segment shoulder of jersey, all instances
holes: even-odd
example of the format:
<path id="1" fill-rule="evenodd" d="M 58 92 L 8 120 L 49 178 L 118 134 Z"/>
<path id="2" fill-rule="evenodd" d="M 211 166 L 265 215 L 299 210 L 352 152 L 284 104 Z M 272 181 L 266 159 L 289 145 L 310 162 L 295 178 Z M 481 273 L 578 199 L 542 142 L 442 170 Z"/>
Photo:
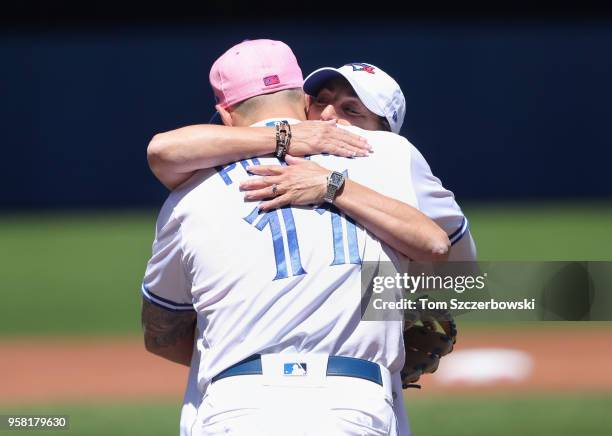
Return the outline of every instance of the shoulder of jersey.
<path id="1" fill-rule="evenodd" d="M 204 169 L 195 172 L 190 178 L 177 187 L 171 192 L 166 200 L 164 207 L 169 207 L 174 208 L 188 199 L 197 191 L 197 187 L 199 186 L 213 174 L 215 173 L 215 169 Z"/>

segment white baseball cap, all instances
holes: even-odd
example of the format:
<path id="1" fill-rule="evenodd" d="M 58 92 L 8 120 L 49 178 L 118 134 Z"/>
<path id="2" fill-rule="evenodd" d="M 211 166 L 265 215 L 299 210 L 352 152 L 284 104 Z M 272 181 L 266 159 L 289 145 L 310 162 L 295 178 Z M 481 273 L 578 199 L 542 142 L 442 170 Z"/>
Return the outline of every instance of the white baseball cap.
<path id="1" fill-rule="evenodd" d="M 311 96 L 315 96 L 327 81 L 335 77 L 342 76 L 348 81 L 363 104 L 372 112 L 387 119 L 393 133 L 399 133 L 404 120 L 406 105 L 404 96 L 398 83 L 381 69 L 373 65 L 364 63 L 351 63 L 338 68 L 326 67 L 318 69 L 308 75 L 303 84 L 304 91 Z"/>

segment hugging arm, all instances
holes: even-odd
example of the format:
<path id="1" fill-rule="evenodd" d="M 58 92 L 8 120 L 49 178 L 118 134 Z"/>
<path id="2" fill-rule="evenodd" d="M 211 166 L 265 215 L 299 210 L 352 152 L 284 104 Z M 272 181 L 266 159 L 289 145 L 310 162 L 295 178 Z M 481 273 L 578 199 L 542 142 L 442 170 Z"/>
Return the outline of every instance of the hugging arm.
<path id="1" fill-rule="evenodd" d="M 443 261 L 447 259 L 450 243 L 448 236 L 436 223 L 412 206 L 377 192 L 350 179 L 346 179 L 344 186 L 335 198 L 334 205 L 347 215 L 355 220 L 387 244 L 412 260 L 425 261 Z M 325 195 L 327 176 L 332 172 L 312 161 L 290 157 L 286 159 L 288 166 L 268 165 L 258 165 L 247 168 L 250 172 L 263 177 L 250 179 L 242 182 L 240 186 L 246 193 L 244 198 L 248 201 L 257 201 L 264 200 L 260 205 L 260 209 L 268 210 L 288 205 L 300 205 L 321 204 Z M 276 198 L 270 188 L 276 184 Z"/>
<path id="2" fill-rule="evenodd" d="M 152 172 L 171 190 L 190 177 L 194 171 L 273 152 L 275 148 L 275 129 L 271 127 L 232 127 L 212 125 L 200 125 L 187 127 L 155 136 L 148 148 L 148 157 Z M 432 221 L 412 206 L 393 199 L 352 181 L 348 181 L 335 203 L 338 207 L 382 240 L 412 260 L 446 260 L 450 245 L 447 234 Z M 270 174 L 257 172 L 271 168 L 268 166 L 259 166 L 252 173 L 260 175 L 286 175 L 291 177 L 292 195 L 282 195 L 270 202 L 275 208 L 286 204 L 301 205 L 321 203 L 324 193 L 325 179 L 329 171 L 312 162 L 299 160 L 291 157 L 326 152 L 341 156 L 366 155 L 369 146 L 364 139 L 344 129 L 336 128 L 335 122 L 307 121 L 292 126 L 292 140 L 286 160 L 290 165 L 286 167 L 276 167 Z M 270 196 L 269 190 L 260 190 L 278 182 L 268 177 L 269 184 L 259 186 L 255 180 L 244 188 L 249 190 L 258 189 L 248 200 L 260 200 Z M 282 174 L 274 173 L 279 168 Z M 285 179 L 282 186 L 288 186 Z M 274 202 L 285 201 L 281 205 Z"/>
<path id="3" fill-rule="evenodd" d="M 158 306 L 143 298 L 141 316 L 144 333 L 144 338 L 145 348 L 150 352 L 168 360 L 188 366 L 190 366 L 193 350 L 194 336 L 196 320 L 196 311 L 189 311 L 175 312 Z"/>
<path id="4" fill-rule="evenodd" d="M 217 125 L 193 125 L 154 135 L 147 148 L 147 158 L 152 172 L 168 189 L 172 190 L 191 177 L 195 171 L 254 157 L 273 153 L 276 147 L 275 127 L 232 127 Z M 292 137 L 289 154 L 293 156 L 302 156 L 321 153 L 328 153 L 340 156 L 366 156 L 369 148 L 366 140 L 357 135 L 335 126 L 335 120 L 330 121 L 305 121 L 292 126 Z"/>
<path id="5" fill-rule="evenodd" d="M 404 255 L 411 259 L 419 261 L 441 261 L 446 260 L 451 244 L 445 232 L 434 222 L 414 207 L 379 193 L 365 186 L 351 180 L 347 179 L 341 193 L 336 197 L 334 204 L 340 209 L 365 227 L 379 238 Z"/>

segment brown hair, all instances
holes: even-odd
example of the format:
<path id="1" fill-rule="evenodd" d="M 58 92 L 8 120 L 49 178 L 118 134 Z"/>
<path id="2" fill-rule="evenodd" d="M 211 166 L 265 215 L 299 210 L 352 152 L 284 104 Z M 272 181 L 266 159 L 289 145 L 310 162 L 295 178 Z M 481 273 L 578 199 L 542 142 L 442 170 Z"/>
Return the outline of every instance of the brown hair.
<path id="1" fill-rule="evenodd" d="M 379 116 L 379 122 L 380 130 L 388 131 L 390 132 L 392 131 L 390 125 L 388 121 L 385 117 Z"/>

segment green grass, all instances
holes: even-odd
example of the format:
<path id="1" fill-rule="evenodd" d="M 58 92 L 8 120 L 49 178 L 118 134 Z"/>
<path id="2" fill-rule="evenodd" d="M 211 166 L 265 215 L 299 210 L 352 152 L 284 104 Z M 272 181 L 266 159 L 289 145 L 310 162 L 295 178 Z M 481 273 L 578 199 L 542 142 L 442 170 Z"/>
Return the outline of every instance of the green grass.
<path id="1" fill-rule="evenodd" d="M 527 393 L 523 395 L 502 398 L 464 397 L 432 398 L 409 401 L 407 406 L 413 431 L 416 436 L 506 436 L 537 436 L 569 436 L 584 435 L 595 436 L 612 434 L 612 421 L 609 414 L 612 409 L 612 396 L 604 396 L 565 394 L 536 396 Z"/>
<path id="2" fill-rule="evenodd" d="M 469 205 L 463 209 L 470 222 L 471 230 L 477 245 L 479 260 L 530 260 L 534 261 L 571 260 L 612 260 L 612 203 L 584 204 L 540 203 L 519 205 L 509 204 Z"/>
<path id="3" fill-rule="evenodd" d="M 414 436 L 528 436 L 532 435 L 547 436 L 584 435 L 595 436 L 612 434 L 612 422 L 609 418 L 612 402 L 612 396 L 578 395 L 549 395 L 543 396 L 522 395 L 518 396 L 485 398 L 479 397 L 442 397 L 416 398 L 408 401 L 408 409 Z M 28 414 L 57 414 L 70 415 L 70 431 L 45 431 L 44 435 L 113 436 L 127 435 L 134 436 L 146 435 L 150 436 L 178 434 L 180 400 L 172 402 L 152 402 L 143 404 L 125 403 L 101 403 L 73 405 L 0 409 L 1 414 L 15 413 Z M 0 434 L 21 434 L 22 432 L 5 432 Z"/>
<path id="4" fill-rule="evenodd" d="M 30 406 L 17 408 L 13 407 L 4 410 L 0 407 L 0 414 L 10 414 L 69 415 L 69 429 L 61 431 L 46 430 L 40 434 L 47 436 L 64 436 L 68 435 L 81 436 L 160 436 L 177 435 L 180 415 L 180 400 L 171 403 L 166 401 L 141 404 L 119 402 L 113 403 L 98 403 L 75 405 Z M 33 431 L 0 431 L 0 435 L 33 434 Z"/>
<path id="5" fill-rule="evenodd" d="M 60 334 L 139 334 L 140 283 L 151 248 L 157 211 L 141 212 L 34 214 L 13 214 L 0 217 L 0 291 L 2 298 L 0 309 L 0 336 Z M 513 205 L 469 206 L 464 208 L 478 247 L 479 258 L 483 260 L 612 260 L 612 207 L 608 205 L 553 205 Z"/>
<path id="6" fill-rule="evenodd" d="M 145 213 L 85 214 L 73 215 L 10 216 L 0 219 L 0 239 L 2 246 L 0 253 L 0 280 L 3 303 L 0 307 L 0 334 L 8 335 L 23 334 L 58 334 L 119 333 L 139 331 L 140 285 L 154 234 L 155 212 Z"/>

